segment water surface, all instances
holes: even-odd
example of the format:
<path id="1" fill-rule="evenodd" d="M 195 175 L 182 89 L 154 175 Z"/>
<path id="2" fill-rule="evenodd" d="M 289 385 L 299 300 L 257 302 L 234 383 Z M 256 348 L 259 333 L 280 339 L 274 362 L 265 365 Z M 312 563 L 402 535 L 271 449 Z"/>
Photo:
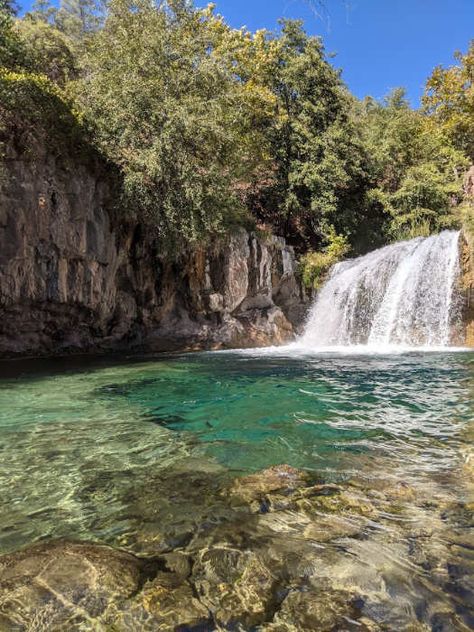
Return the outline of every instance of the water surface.
<path id="1" fill-rule="evenodd" d="M 340 541 L 330 544 L 314 535 L 314 544 L 334 555 L 316 571 L 374 596 L 384 581 L 387 605 L 398 593 L 402 613 L 420 621 L 434 620 L 426 601 L 438 599 L 451 618 L 436 630 L 467 629 L 472 625 L 472 517 L 474 386 L 474 353 L 449 352 L 382 354 L 328 352 L 310 355 L 291 347 L 277 350 L 166 355 L 153 358 L 83 360 L 74 364 L 57 361 L 3 364 L 0 389 L 0 553 L 10 552 L 39 539 L 62 537 L 99 540 L 149 556 L 159 550 L 186 546 L 192 534 L 205 523 L 223 524 L 229 517 L 220 492 L 234 479 L 282 463 L 307 470 L 321 483 L 347 484 L 374 503 L 375 511 L 344 515 L 361 527 L 352 538 L 343 530 Z M 420 536 L 426 546 L 420 554 Z"/>

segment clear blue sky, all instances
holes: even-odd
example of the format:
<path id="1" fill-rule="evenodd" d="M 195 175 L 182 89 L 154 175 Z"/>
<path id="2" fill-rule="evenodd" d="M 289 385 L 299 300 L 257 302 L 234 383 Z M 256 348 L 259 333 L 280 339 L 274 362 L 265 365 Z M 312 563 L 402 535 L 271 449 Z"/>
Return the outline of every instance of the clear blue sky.
<path id="1" fill-rule="evenodd" d="M 455 50 L 466 50 L 470 39 L 474 38 L 474 0 L 325 0 L 326 10 L 318 17 L 305 0 L 215 0 L 219 12 L 235 27 L 246 25 L 251 30 L 262 28 L 274 29 L 279 17 L 304 18 L 308 32 L 323 36 L 327 52 L 337 54 L 332 63 L 343 69 L 343 77 L 353 92 L 360 97 L 370 94 L 375 97 L 383 97 L 391 88 L 404 85 L 414 106 L 418 104 L 425 80 L 434 66 L 439 64 L 448 65 L 454 63 L 452 56 Z"/>
<path id="2" fill-rule="evenodd" d="M 343 69 L 343 77 L 353 92 L 360 97 L 369 94 L 379 99 L 394 87 L 405 86 L 413 105 L 418 105 L 425 80 L 434 66 L 439 64 L 448 65 L 454 62 L 452 56 L 455 50 L 466 50 L 470 39 L 474 38 L 474 0 L 324 0 L 325 10 L 319 10 L 319 17 L 311 7 L 311 1 L 318 10 L 321 0 L 215 0 L 219 12 L 235 27 L 246 26 L 253 31 L 260 28 L 275 29 L 279 17 L 304 18 L 308 32 L 322 36 L 328 53 L 335 53 L 334 64 Z M 27 10 L 34 0 L 20 0 L 23 10 Z M 195 0 L 199 6 L 207 5 L 207 0 Z"/>

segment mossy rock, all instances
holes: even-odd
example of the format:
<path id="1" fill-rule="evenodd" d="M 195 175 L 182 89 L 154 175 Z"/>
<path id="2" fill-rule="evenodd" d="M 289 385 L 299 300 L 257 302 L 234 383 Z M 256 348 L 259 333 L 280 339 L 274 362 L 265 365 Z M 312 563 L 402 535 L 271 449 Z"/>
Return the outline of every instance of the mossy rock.
<path id="1" fill-rule="evenodd" d="M 271 467 L 251 475 L 236 479 L 228 491 L 232 503 L 236 505 L 245 504 L 261 503 L 270 495 L 280 494 L 289 495 L 308 484 L 309 476 L 306 472 L 297 469 L 285 464 Z"/>
<path id="2" fill-rule="evenodd" d="M 107 632 L 129 632 L 134 629 L 138 632 L 153 631 L 168 632 L 202 630 L 213 630 L 212 618 L 209 612 L 196 597 L 190 584 L 186 582 L 177 587 L 164 586 L 157 580 L 146 585 L 136 598 L 121 605 L 110 618 L 108 623 Z"/>
<path id="3" fill-rule="evenodd" d="M 302 498 L 295 502 L 298 508 L 317 518 L 319 513 L 329 513 L 352 514 L 369 517 L 376 513 L 376 509 L 374 505 L 368 497 L 360 491 L 346 486 L 344 489 L 340 487 L 327 485 L 318 485 L 305 491 Z"/>

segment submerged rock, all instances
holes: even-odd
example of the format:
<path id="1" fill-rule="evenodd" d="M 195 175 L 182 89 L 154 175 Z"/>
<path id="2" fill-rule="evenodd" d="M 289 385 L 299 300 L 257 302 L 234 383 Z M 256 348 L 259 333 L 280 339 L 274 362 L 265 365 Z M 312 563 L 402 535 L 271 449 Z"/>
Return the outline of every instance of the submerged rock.
<path id="1" fill-rule="evenodd" d="M 261 628 L 261 632 L 332 632 L 336 630 L 357 630 L 361 632 L 371 629 L 356 620 L 360 617 L 360 612 L 356 606 L 356 598 L 342 591 L 329 590 L 313 590 L 291 591 L 285 599 L 275 616 L 273 622 Z"/>
<path id="2" fill-rule="evenodd" d="M 158 581 L 146 585 L 141 593 L 134 599 L 125 603 L 110 613 L 107 630 L 111 629 L 115 632 L 144 631 L 175 632 L 210 631 L 214 629 L 211 614 L 195 596 L 191 585 L 187 582 L 173 588 L 165 586 Z"/>
<path id="3" fill-rule="evenodd" d="M 133 528 L 118 541 L 120 546 L 138 555 L 152 557 L 178 548 L 187 546 L 197 532 L 219 521 L 224 521 L 232 516 L 233 512 L 227 501 L 220 493 L 223 484 L 223 474 L 219 468 L 211 468 L 207 472 L 191 459 L 187 467 L 181 466 L 170 472 L 151 473 L 147 482 L 135 487 L 127 496 L 129 517 L 133 514 Z"/>
<path id="4" fill-rule="evenodd" d="M 244 500 L 249 501 L 259 498 L 264 494 L 279 491 L 283 491 L 290 492 L 305 485 L 309 478 L 307 473 L 286 464 L 282 464 L 268 468 L 259 472 L 240 478 L 236 479 L 231 489 L 231 494 L 239 497 Z"/>
<path id="5" fill-rule="evenodd" d="M 431 629 L 453 630 L 472 625 L 472 612 L 458 604 L 460 594 L 465 603 L 473 596 L 471 542 L 468 534 L 473 520 L 467 504 L 426 504 L 424 494 L 404 483 L 391 481 L 368 488 L 354 480 L 337 484 L 315 484 L 312 475 L 284 464 L 230 482 L 214 473 L 183 471 L 154 480 L 153 493 L 137 492 L 137 516 L 142 516 L 145 541 L 137 540 L 129 553 L 96 544 L 62 541 L 39 545 L 0 558 L 0 630 L 103 630 L 109 632 L 213 632 L 219 630 L 246 632 L 365 631 L 394 630 L 420 632 Z M 132 552 L 139 552 L 148 557 L 138 558 Z"/>
<path id="6" fill-rule="evenodd" d="M 143 630 L 171 631 L 205 625 L 210 619 L 209 611 L 195 596 L 188 579 L 190 572 L 189 557 L 177 552 L 161 556 L 152 560 L 140 559 L 126 552 L 101 545 L 76 542 L 59 541 L 35 546 L 20 552 L 0 558 L 0 630 L 28 631 L 33 630 L 63 631 L 68 630 L 112 630 L 116 631 Z"/>
<path id="7" fill-rule="evenodd" d="M 245 629 L 264 622 L 275 598 L 275 578 L 256 553 L 252 551 L 214 547 L 199 554 L 195 562 L 192 580 L 202 603 L 212 612 L 216 623 L 225 627 L 230 626 L 243 625 Z"/>
<path id="8" fill-rule="evenodd" d="M 299 509 L 313 516 L 318 522 L 321 512 L 331 514 L 335 513 L 340 514 L 346 514 L 358 516 L 373 516 L 376 510 L 368 496 L 360 491 L 347 486 L 344 489 L 334 485 L 319 485 L 308 489 L 302 494 L 302 498 L 298 500 L 296 504 Z"/>
<path id="9" fill-rule="evenodd" d="M 18 553 L 0 558 L 0 630 L 27 630 L 38 629 L 59 630 L 89 628 L 105 614 L 110 605 L 133 595 L 140 587 L 149 572 L 149 564 L 125 552 L 100 545 L 61 541 L 33 546 Z"/>

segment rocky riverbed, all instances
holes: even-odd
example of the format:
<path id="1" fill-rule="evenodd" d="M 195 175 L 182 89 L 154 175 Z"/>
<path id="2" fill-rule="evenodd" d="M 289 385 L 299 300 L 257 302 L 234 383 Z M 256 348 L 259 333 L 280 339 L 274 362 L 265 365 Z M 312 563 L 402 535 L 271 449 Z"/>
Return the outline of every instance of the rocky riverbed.
<path id="1" fill-rule="evenodd" d="M 175 631 L 252 630 L 280 632 L 354 630 L 446 631 L 472 629 L 474 613 L 466 604 L 474 602 L 473 569 L 472 504 L 451 502 L 440 481 L 437 490 L 416 488 L 387 471 L 387 479 L 373 481 L 370 487 L 359 478 L 340 484 L 326 483 L 305 471 L 282 465 L 230 481 L 223 488 L 209 483 L 216 473 L 201 471 L 174 479 L 175 489 L 168 489 L 168 501 L 187 502 L 186 519 L 171 525 L 166 511 L 157 512 L 153 522 L 153 493 L 151 487 L 142 530 L 122 540 L 122 548 L 95 543 L 63 540 L 45 541 L 0 558 L 0 630 L 105 630 L 110 631 L 151 630 Z M 463 484 L 471 485 L 468 470 Z"/>

